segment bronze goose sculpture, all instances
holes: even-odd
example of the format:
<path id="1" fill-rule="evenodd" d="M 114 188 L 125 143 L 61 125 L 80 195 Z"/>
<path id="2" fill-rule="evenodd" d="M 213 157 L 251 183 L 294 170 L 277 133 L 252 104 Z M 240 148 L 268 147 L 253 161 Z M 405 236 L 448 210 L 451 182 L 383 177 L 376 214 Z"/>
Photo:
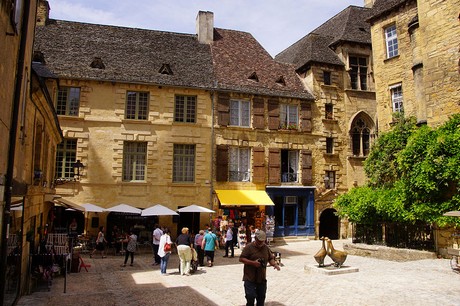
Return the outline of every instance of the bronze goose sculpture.
<path id="1" fill-rule="evenodd" d="M 328 242 L 327 248 L 327 252 L 328 254 L 334 262 L 334 264 L 335 266 L 340 268 L 345 261 L 347 257 L 347 253 L 346 252 L 334 249 L 332 242 L 328 237 L 327 240 L 327 244 Z"/>
<path id="2" fill-rule="evenodd" d="M 322 240 L 322 246 L 320 250 L 314 255 L 315 260 L 318 262 L 319 266 L 320 267 L 324 267 L 324 260 L 328 253 L 325 246 L 325 239 L 329 239 L 326 237 L 321 237 L 320 240 Z"/>

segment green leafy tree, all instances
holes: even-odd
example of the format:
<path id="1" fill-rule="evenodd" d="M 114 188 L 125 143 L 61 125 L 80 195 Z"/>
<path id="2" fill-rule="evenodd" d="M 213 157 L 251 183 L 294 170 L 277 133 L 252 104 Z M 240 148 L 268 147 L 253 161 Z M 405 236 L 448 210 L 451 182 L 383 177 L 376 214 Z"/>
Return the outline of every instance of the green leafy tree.
<path id="1" fill-rule="evenodd" d="M 452 222 L 460 225 L 460 218 L 442 217 L 443 213 L 450 210 L 460 210 L 459 182 L 460 178 L 460 114 L 455 114 L 446 124 L 434 129 L 426 126 L 416 127 L 414 118 L 405 120 L 400 118 L 391 131 L 381 135 L 373 146 L 364 166 L 365 172 L 369 179 L 367 186 L 354 188 L 344 195 L 338 197 L 335 206 L 341 216 L 346 216 L 353 222 L 368 224 L 381 221 L 389 221 L 412 222 L 421 221 L 429 223 L 435 223 L 442 226 Z"/>

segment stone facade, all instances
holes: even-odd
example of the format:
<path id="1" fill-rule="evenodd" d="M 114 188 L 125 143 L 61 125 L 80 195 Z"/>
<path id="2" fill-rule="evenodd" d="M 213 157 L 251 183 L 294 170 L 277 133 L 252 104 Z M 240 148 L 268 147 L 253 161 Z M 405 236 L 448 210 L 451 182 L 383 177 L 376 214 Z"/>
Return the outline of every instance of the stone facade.
<path id="1" fill-rule="evenodd" d="M 21 2 L 2 1 L 0 5 L 0 27 L 2 34 L 0 38 L 1 53 L 0 66 L 0 135 L 0 190 L 2 237 L 2 263 L 6 262 L 7 266 L 1 265 L 2 285 L 9 284 L 7 289 L 1 288 L 4 305 L 11 303 L 17 295 L 27 292 L 30 247 L 38 244 L 43 232 L 44 220 L 43 216 L 49 208 L 49 204 L 45 203 L 45 195 L 54 193 L 53 187 L 55 147 L 62 140 L 57 119 L 46 89 L 43 85 L 40 68 L 32 63 L 32 53 L 37 1 Z M 22 4 L 17 10 L 21 15 L 10 14 L 14 10 L 12 3 Z M 7 187 L 11 187 L 11 193 L 4 192 Z M 9 159 L 11 151 L 14 155 L 14 160 Z M 9 236 L 4 230 L 8 228 Z M 7 245 L 3 245 L 3 241 L 7 241 Z M 8 212 L 7 207 L 12 208 Z"/>
<path id="2" fill-rule="evenodd" d="M 372 39 L 379 131 L 383 132 L 389 130 L 393 121 L 392 93 L 391 89 L 395 84 L 402 87 L 402 105 L 404 112 L 404 116 L 415 116 L 419 124 L 426 124 L 435 127 L 448 120 L 449 114 L 460 113 L 460 75 L 459 70 L 460 48 L 460 26 L 458 9 L 460 4 L 459 0 L 441 1 L 432 0 L 422 1 L 400 1 L 387 2 L 383 1 L 374 1 L 374 15 L 369 19 L 372 29 Z M 451 234 L 453 229 L 437 229 L 435 231 L 435 240 L 438 253 L 446 256 L 446 247 L 452 244 Z M 398 48 L 398 54 L 389 58 L 385 39 L 385 29 L 393 25 L 396 29 Z"/>
<path id="3" fill-rule="evenodd" d="M 415 116 L 420 124 L 426 123 L 431 126 L 436 126 L 446 121 L 450 114 L 460 112 L 460 88 L 458 63 L 460 56 L 459 50 L 460 42 L 460 25 L 458 19 L 458 1 L 402 1 L 398 6 L 390 7 L 380 14 L 369 19 L 372 25 L 372 41 L 374 62 L 379 128 L 381 132 L 389 129 L 393 120 L 393 110 L 391 96 L 391 87 L 397 84 L 401 84 L 402 90 L 402 102 L 405 116 Z M 398 43 L 398 55 L 388 58 L 385 41 L 385 29 L 391 25 L 395 25 Z"/>
<path id="4" fill-rule="evenodd" d="M 77 139 L 77 157 L 85 166 L 79 181 L 56 186 L 57 193 L 70 199 L 76 203 L 92 203 L 107 208 L 122 203 L 126 203 L 141 208 L 146 208 L 155 204 L 161 204 L 175 210 L 179 207 L 197 203 L 210 206 L 210 188 L 211 172 L 207 162 L 211 153 L 211 101 L 209 93 L 204 90 L 147 85 L 89 81 L 61 80 L 59 85 L 81 88 L 79 116 L 58 116 L 65 139 Z M 147 160 L 145 180 L 134 182 L 123 181 L 123 150 L 125 141 L 134 142 L 145 142 L 147 146 Z M 195 181 L 191 183 L 174 183 L 172 178 L 174 144 L 194 144 L 196 149 Z M 148 120 L 135 120 L 125 119 L 126 99 L 127 91 L 147 92 L 149 96 Z M 197 96 L 197 123 L 174 123 L 174 103 L 176 95 Z M 176 226 L 170 217 L 160 217 L 161 224 L 175 230 Z M 89 234 L 97 234 L 97 228 L 87 227 Z M 57 87 L 51 87 L 53 92 L 57 93 Z M 101 225 L 105 225 L 105 219 L 101 218 Z"/>

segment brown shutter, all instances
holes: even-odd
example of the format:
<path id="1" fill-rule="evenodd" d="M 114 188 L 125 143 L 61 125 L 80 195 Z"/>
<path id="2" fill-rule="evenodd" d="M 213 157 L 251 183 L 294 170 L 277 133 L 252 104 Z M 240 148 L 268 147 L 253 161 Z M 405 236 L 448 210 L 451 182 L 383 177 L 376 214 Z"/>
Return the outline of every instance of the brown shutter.
<path id="1" fill-rule="evenodd" d="M 313 182 L 312 181 L 312 151 L 303 150 L 301 151 L 302 155 L 302 184 L 304 185 L 311 186 Z"/>
<path id="2" fill-rule="evenodd" d="M 217 104 L 218 118 L 218 124 L 221 126 L 228 126 L 229 124 L 229 115 L 230 117 L 229 110 L 230 98 L 229 94 L 225 93 L 219 93 L 218 98 Z"/>
<path id="3" fill-rule="evenodd" d="M 269 152 L 269 183 L 280 183 L 281 174 L 280 173 L 280 150 L 278 149 L 270 149 Z"/>
<path id="4" fill-rule="evenodd" d="M 264 99 L 261 97 L 254 97 L 253 102 L 253 128 L 258 129 L 263 129 L 265 128 L 264 107 Z"/>
<path id="5" fill-rule="evenodd" d="M 278 99 L 274 98 L 270 98 L 268 101 L 268 113 L 269 119 L 268 126 L 270 130 L 278 130 L 279 128 L 280 123 L 279 116 L 279 103 Z"/>
<path id="6" fill-rule="evenodd" d="M 255 183 L 264 183 L 265 181 L 265 149 L 262 147 L 254 147 L 253 150 L 253 176 L 252 181 Z"/>
<path id="7" fill-rule="evenodd" d="M 301 131 L 306 132 L 312 132 L 312 120 L 311 102 L 303 101 L 301 103 Z"/>
<path id="8" fill-rule="evenodd" d="M 228 146 L 226 145 L 219 145 L 217 146 L 216 159 L 216 181 L 222 182 L 227 181 L 228 181 Z"/>

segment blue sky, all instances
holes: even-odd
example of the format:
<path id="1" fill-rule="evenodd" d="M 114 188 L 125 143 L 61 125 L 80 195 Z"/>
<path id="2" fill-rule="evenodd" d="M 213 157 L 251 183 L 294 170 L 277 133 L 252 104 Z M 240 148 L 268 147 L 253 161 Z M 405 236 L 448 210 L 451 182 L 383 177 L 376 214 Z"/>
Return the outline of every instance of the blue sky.
<path id="1" fill-rule="evenodd" d="M 191 34 L 195 34 L 195 22 L 198 11 L 210 11 L 214 13 L 214 27 L 250 32 L 270 54 L 274 56 L 350 5 L 363 6 L 364 0 L 132 0 L 48 0 L 51 8 L 49 18 L 101 24 L 131 27 Z"/>

